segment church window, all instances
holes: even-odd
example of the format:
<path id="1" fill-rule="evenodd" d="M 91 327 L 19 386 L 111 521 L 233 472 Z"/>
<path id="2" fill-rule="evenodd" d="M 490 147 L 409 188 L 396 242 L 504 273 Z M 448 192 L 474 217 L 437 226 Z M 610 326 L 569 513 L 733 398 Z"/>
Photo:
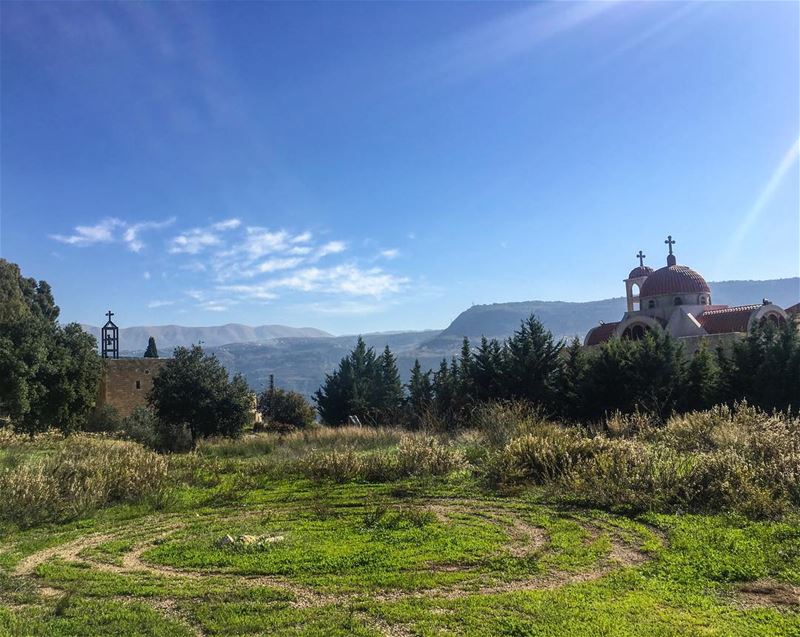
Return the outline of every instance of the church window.
<path id="1" fill-rule="evenodd" d="M 136 389 L 139 390 L 141 389 L 141 382 L 138 380 L 136 380 Z"/>
<path id="2" fill-rule="evenodd" d="M 648 303 L 648 308 L 651 309 L 655 308 L 656 304 L 655 300 L 653 300 L 651 299 Z"/>
<path id="3" fill-rule="evenodd" d="M 634 340 L 638 340 L 642 339 L 645 335 L 648 329 L 647 327 L 641 324 L 635 324 L 625 329 L 622 336 L 626 339 Z"/>
<path id="4" fill-rule="evenodd" d="M 674 300 L 674 305 L 680 305 L 682 304 L 682 300 L 681 297 L 675 297 Z"/>
<path id="5" fill-rule="evenodd" d="M 701 305 L 705 305 L 707 304 L 707 300 L 705 296 L 700 296 L 700 303 Z"/>

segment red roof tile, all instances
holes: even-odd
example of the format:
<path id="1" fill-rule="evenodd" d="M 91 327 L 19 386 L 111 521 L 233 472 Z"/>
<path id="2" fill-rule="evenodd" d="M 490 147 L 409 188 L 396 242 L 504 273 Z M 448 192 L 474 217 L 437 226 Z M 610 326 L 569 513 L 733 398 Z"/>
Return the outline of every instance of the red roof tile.
<path id="1" fill-rule="evenodd" d="M 790 315 L 800 315 L 800 302 L 789 307 L 785 308 L 786 313 Z"/>
<path id="2" fill-rule="evenodd" d="M 748 331 L 748 324 L 753 312 L 759 309 L 761 305 L 746 305 L 706 311 L 697 319 L 705 331 L 710 334 L 716 334 Z"/>
<path id="3" fill-rule="evenodd" d="M 638 266 L 629 273 L 628 278 L 630 279 L 648 276 L 653 273 L 653 269 L 648 266 Z"/>
<path id="4" fill-rule="evenodd" d="M 586 343 L 587 346 L 596 345 L 609 340 L 612 336 L 614 331 L 619 324 L 619 322 L 614 322 L 610 323 L 606 323 L 602 324 L 590 331 Z"/>
<path id="5" fill-rule="evenodd" d="M 667 294 L 710 293 L 709 286 L 701 275 L 690 268 L 682 265 L 670 265 L 657 270 L 646 279 L 641 288 L 640 297 L 657 296 Z"/>

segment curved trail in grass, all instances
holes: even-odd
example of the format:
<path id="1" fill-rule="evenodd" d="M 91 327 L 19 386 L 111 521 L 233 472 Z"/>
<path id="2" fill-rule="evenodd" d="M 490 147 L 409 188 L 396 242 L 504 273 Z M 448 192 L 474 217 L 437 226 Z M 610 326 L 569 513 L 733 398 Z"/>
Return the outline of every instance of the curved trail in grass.
<path id="1" fill-rule="evenodd" d="M 257 587 L 282 591 L 288 595 L 286 605 L 301 609 L 361 601 L 390 602 L 422 598 L 451 600 L 477 595 L 497 594 L 520 591 L 551 590 L 572 584 L 597 580 L 619 569 L 641 565 L 650 558 L 642 546 L 642 538 L 613 525 L 607 519 L 574 519 L 569 523 L 581 525 L 582 542 L 587 546 L 602 537 L 605 548 L 587 568 L 560 568 L 547 560 L 558 552 L 547 529 L 528 518 L 518 507 L 497 505 L 474 500 L 454 499 L 424 501 L 423 506 L 445 530 L 464 521 L 488 522 L 501 528 L 505 537 L 500 552 L 507 559 L 540 561 L 549 568 L 508 578 L 482 571 L 479 563 L 426 563 L 402 572 L 464 576 L 465 580 L 411 590 L 390 587 L 335 591 L 323 590 L 285 575 L 236 573 L 228 569 L 205 570 L 158 563 L 145 559 L 144 554 L 162 543 L 173 541 L 180 532 L 188 533 L 187 524 L 175 515 L 153 516 L 41 550 L 22 559 L 13 571 L 14 576 L 31 579 L 43 595 L 52 596 L 71 589 L 71 583 L 38 572 L 40 567 L 57 560 L 85 568 L 90 576 L 92 572 L 109 573 L 118 577 L 129 578 L 143 575 L 161 580 L 169 579 L 179 588 L 214 578 L 238 590 Z M 158 592 L 145 595 L 125 595 L 121 597 L 144 603 L 168 618 L 181 621 L 192 634 L 203 634 L 202 629 L 181 610 L 178 602 L 187 598 Z M 103 559 L 102 545 L 122 541 L 127 547 L 115 560 Z M 379 632 L 388 635 L 404 635 L 402 626 L 384 625 L 373 617 L 371 622 Z M 254 516 L 255 512 L 218 513 L 212 518 L 217 522 L 220 517 L 233 523 Z"/>

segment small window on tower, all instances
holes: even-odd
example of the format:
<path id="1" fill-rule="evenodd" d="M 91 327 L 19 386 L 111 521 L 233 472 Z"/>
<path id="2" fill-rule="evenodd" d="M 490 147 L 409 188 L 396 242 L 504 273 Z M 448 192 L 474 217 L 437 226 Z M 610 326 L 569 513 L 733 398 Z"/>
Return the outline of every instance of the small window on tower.
<path id="1" fill-rule="evenodd" d="M 651 309 L 655 308 L 656 304 L 655 300 L 653 300 L 651 299 L 648 303 L 648 308 Z"/>
<path id="2" fill-rule="evenodd" d="M 680 305 L 682 304 L 682 300 L 681 297 L 675 297 L 674 300 L 674 305 Z"/>
<path id="3" fill-rule="evenodd" d="M 141 383 L 138 379 L 135 384 L 136 384 L 136 389 L 139 390 L 141 389 Z"/>

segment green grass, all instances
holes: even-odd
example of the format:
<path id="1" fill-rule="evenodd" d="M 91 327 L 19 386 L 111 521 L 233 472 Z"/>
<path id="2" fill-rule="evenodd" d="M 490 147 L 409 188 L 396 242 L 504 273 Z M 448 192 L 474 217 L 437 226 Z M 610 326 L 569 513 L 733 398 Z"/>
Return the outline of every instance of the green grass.
<path id="1" fill-rule="evenodd" d="M 198 454 L 170 458 L 173 495 L 165 509 L 146 503 L 113 506 L 72 522 L 19 529 L 7 524 L 0 529 L 0 635 L 169 635 L 363 635 L 591 636 L 800 635 L 799 607 L 746 603 L 737 590 L 743 582 L 770 581 L 777 585 L 800 586 L 800 517 L 791 512 L 778 521 L 755 521 L 732 515 L 625 515 L 556 505 L 541 488 L 520 488 L 505 494 L 492 493 L 464 470 L 449 476 L 410 478 L 384 484 L 313 482 L 292 471 L 281 471 L 310 449 L 356 447 L 361 452 L 396 448 L 399 437 L 386 430 L 371 435 L 348 430 L 341 439 L 329 433 L 245 441 L 239 454 L 235 442 L 208 443 Z M 282 539 L 270 544 L 220 547 L 216 541 L 228 534 Z"/>

